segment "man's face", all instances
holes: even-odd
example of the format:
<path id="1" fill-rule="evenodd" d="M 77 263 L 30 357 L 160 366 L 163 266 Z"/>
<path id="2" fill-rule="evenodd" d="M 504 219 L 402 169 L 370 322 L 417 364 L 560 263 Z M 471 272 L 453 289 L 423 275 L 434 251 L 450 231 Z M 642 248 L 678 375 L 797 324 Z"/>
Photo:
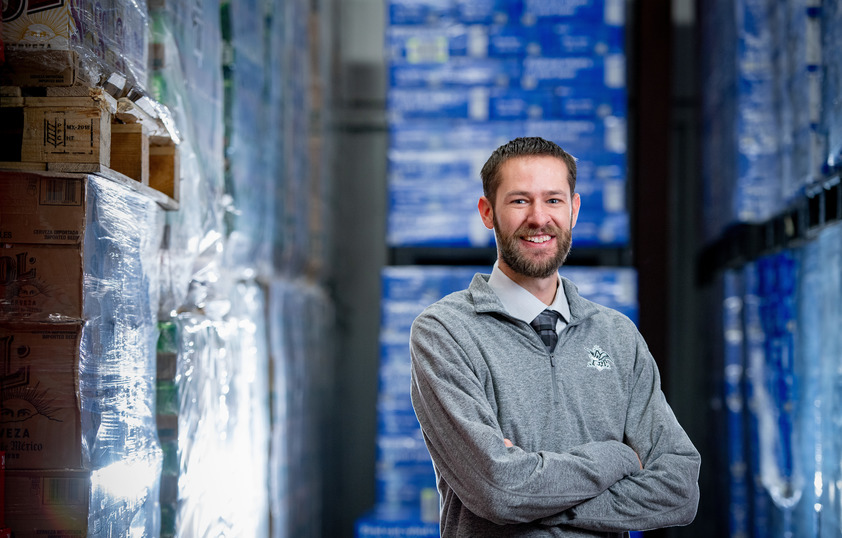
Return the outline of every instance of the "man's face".
<path id="1" fill-rule="evenodd" d="M 567 176 L 567 167 L 561 159 L 548 156 L 530 156 L 510 159 L 502 165 L 500 171 L 502 180 L 498 188 L 494 206 L 484 197 L 480 199 L 479 208 L 485 226 L 495 230 L 501 268 L 506 272 L 506 267 L 521 277 L 544 279 L 554 275 L 567 257 L 572 243 L 572 229 L 577 219 L 580 202 L 578 194 L 571 194 Z"/>

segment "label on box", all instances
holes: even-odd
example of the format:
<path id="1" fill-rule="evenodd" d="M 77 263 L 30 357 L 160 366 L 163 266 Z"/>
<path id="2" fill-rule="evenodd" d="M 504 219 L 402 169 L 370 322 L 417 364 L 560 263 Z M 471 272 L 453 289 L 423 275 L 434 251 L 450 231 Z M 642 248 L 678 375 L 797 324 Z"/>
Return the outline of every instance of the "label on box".
<path id="1" fill-rule="evenodd" d="M 8 498 L 6 515 L 7 523 L 16 538 L 27 538 L 39 536 L 87 536 L 90 491 L 91 487 L 90 473 L 83 471 L 53 471 L 8 471 L 7 476 L 7 487 L 17 494 Z"/>
<path id="2" fill-rule="evenodd" d="M 15 46 L 32 50 L 68 50 L 71 37 L 78 31 L 73 19 L 70 15 L 70 2 L 52 2 L 17 0 L 11 0 L 7 5 L 4 1 L 2 37 L 7 46 Z"/>
<path id="3" fill-rule="evenodd" d="M 0 172 L 0 243 L 34 243 L 74 245 L 80 243 L 85 225 L 84 206 L 85 180 L 78 176 L 56 175 L 48 175 L 24 172 Z"/>
<path id="4" fill-rule="evenodd" d="M 78 354 L 82 327 L 81 323 L 20 324 L 16 323 L 0 323 L 0 353 L 2 361 L 2 380 L 3 390 L 0 396 L 0 449 L 6 452 L 6 466 L 8 470 L 27 469 L 76 468 L 81 467 L 81 431 L 78 386 Z"/>
<path id="5" fill-rule="evenodd" d="M 79 246 L 21 244 L 7 244 L 4 248 L 0 248 L 0 319 L 31 320 L 43 320 L 69 318 L 81 318 L 83 305 L 83 275 L 81 254 Z"/>

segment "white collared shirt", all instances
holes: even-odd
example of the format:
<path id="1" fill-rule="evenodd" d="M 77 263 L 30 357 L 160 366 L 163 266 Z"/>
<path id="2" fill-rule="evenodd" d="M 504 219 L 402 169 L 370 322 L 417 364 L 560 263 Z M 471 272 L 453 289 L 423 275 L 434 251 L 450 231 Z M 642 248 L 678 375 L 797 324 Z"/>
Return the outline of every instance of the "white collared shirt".
<path id="1" fill-rule="evenodd" d="M 497 261 L 495 263 L 488 283 L 501 301 L 505 309 L 512 317 L 530 323 L 545 309 L 551 309 L 561 314 L 556 326 L 557 333 L 561 331 L 569 323 L 570 317 L 570 308 L 560 278 L 558 284 L 557 291 L 552 304 L 548 306 L 530 292 L 512 280 L 499 269 Z"/>

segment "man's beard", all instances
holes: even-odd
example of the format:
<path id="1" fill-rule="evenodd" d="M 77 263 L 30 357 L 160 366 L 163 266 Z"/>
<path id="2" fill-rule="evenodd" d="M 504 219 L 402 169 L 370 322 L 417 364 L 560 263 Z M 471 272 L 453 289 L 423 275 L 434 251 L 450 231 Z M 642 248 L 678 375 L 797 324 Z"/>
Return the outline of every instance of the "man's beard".
<path id="1" fill-rule="evenodd" d="M 572 234 L 570 229 L 562 229 L 552 226 L 545 227 L 539 230 L 524 226 L 519 227 L 514 233 L 506 237 L 501 236 L 500 229 L 495 214 L 494 218 L 494 228 L 501 260 L 516 273 L 531 278 L 546 278 L 559 270 L 566 260 L 572 245 Z M 533 260 L 521 253 L 520 248 L 519 237 L 540 234 L 554 235 L 559 247 L 552 257 L 542 260 Z"/>

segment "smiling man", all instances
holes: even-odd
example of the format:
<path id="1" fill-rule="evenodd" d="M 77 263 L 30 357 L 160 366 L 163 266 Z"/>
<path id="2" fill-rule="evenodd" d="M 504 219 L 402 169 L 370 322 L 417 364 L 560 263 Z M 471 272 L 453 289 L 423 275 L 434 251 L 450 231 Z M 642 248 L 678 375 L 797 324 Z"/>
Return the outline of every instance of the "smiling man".
<path id="1" fill-rule="evenodd" d="M 635 325 L 622 314 L 582 298 L 573 283 L 557 274 L 570 250 L 581 198 L 575 192 L 576 160 L 554 143 L 538 138 L 518 138 L 495 150 L 481 171 L 484 194 L 477 205 L 483 223 L 496 234 L 498 257 L 490 275 L 476 274 L 468 289 L 448 296 L 427 308 L 413 323 L 410 345 L 412 360 L 411 399 L 435 468 L 440 496 L 441 536 L 524 537 L 622 536 L 627 531 L 688 524 L 694 519 L 698 503 L 699 454 L 675 418 L 661 391 L 657 366 Z"/>

